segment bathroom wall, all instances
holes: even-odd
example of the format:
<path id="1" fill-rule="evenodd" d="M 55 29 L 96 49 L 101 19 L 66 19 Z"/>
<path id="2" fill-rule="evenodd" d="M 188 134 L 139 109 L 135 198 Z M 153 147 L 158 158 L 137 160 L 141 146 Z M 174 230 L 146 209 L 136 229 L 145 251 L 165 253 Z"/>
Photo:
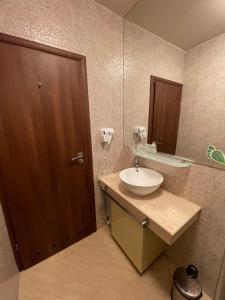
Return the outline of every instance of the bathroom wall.
<path id="1" fill-rule="evenodd" d="M 225 243 L 224 239 L 225 235 L 225 174 L 224 170 L 204 166 L 195 164 L 190 168 L 175 168 L 151 161 L 142 159 L 140 164 L 158 171 L 164 176 L 164 188 L 201 206 L 202 210 L 199 220 L 179 239 L 170 247 L 167 248 L 166 254 L 176 265 L 180 266 L 190 264 L 194 264 L 199 268 L 200 274 L 200 281 L 204 290 L 209 296 L 213 298 L 216 288 L 225 247 Z"/>
<path id="2" fill-rule="evenodd" d="M 0 3 L 0 32 L 28 39 L 84 55 L 87 57 L 87 65 L 92 142 L 95 183 L 97 224 L 99 227 L 105 223 L 105 218 L 102 198 L 97 185 L 97 176 L 115 171 L 123 167 L 123 107 L 123 19 L 92 0 L 56 0 L 52 1 L 46 0 L 2 0 Z M 0 252 L 0 298 L 6 300 L 14 300 L 17 287 L 17 283 L 14 275 L 17 273 L 13 257 L 12 257 L 3 216 L 0 210 L 0 239 L 1 243 Z M 113 127 L 115 131 L 115 136 L 112 145 L 105 150 L 99 143 L 99 129 L 102 127 Z M 3 293 L 8 294 L 9 296 L 2 297 Z"/>
<path id="3" fill-rule="evenodd" d="M 126 20 L 124 22 L 124 134 L 124 141 L 125 145 L 134 145 L 135 141 L 135 137 L 133 135 L 133 130 L 135 126 L 146 126 L 148 129 L 149 104 L 150 90 L 150 75 L 158 76 L 170 80 L 183 83 L 184 56 L 185 52 L 159 37 L 140 27 Z"/>
<path id="4" fill-rule="evenodd" d="M 199 162 L 205 163 L 209 163 L 206 155 L 203 155 L 206 151 L 209 144 L 213 144 L 219 149 L 224 150 L 225 132 L 225 121 L 224 123 L 225 107 L 224 103 L 225 95 L 225 86 L 224 82 L 225 74 L 225 33 L 213 39 L 190 50 L 185 53 L 184 76 L 184 82 L 180 118 L 179 130 L 177 144 L 177 154 L 192 158 Z"/>
<path id="5" fill-rule="evenodd" d="M 12 251 L 11 245 L 9 239 L 3 214 L 1 204 L 0 206 L 0 299 L 5 300 L 16 300 L 17 298 L 18 293 L 19 275 Z"/>
<path id="6" fill-rule="evenodd" d="M 224 250 L 224 255 L 222 264 L 221 265 L 220 275 L 219 278 L 217 286 L 217 288 L 215 300 L 224 300 L 225 292 L 225 252 Z"/>

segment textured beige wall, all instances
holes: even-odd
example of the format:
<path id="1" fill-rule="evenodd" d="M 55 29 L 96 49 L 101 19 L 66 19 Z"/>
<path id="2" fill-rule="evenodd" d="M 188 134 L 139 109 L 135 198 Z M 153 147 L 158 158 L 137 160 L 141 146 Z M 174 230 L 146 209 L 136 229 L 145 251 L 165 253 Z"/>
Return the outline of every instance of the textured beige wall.
<path id="1" fill-rule="evenodd" d="M 200 282 L 204 290 L 208 293 L 210 297 L 214 296 L 225 247 L 225 184 L 225 172 L 222 170 L 195 164 L 191 168 L 181 169 L 168 166 L 148 160 L 142 159 L 141 164 L 147 167 L 157 170 L 163 175 L 165 180 L 163 186 L 164 188 L 201 206 L 202 210 L 199 220 L 179 239 L 170 247 L 166 251 L 168 257 L 177 265 L 195 264 L 199 268 L 200 274 Z"/>
<path id="2" fill-rule="evenodd" d="M 9 239 L 3 214 L 1 204 L 0 207 L 0 299 L 5 300 L 17 300 L 18 290 L 19 278 L 18 271 L 14 258 L 12 251 L 11 245 Z"/>
<path id="3" fill-rule="evenodd" d="M 87 67 L 89 91 L 89 98 L 94 169 L 96 201 L 97 223 L 98 227 L 102 225 L 105 221 L 103 206 L 103 202 L 96 181 L 97 176 L 105 173 L 109 173 L 122 168 L 123 154 L 123 69 L 123 19 L 92 0 L 56 0 L 52 1 L 46 0 L 2 0 L 0 3 L 0 32 L 6 33 L 81 54 L 87 56 Z M 0 216 L 0 240 L 4 239 L 4 243 L 0 246 L 0 298 L 2 298 L 3 292 L 16 293 L 16 289 L 13 289 L 14 285 L 14 275 L 16 272 L 14 260 L 9 254 L 6 230 L 2 214 Z M 115 137 L 112 144 L 108 150 L 104 150 L 99 142 L 99 129 L 102 127 L 113 127 L 115 130 Z M 10 300 L 17 299 L 12 296 Z M 1 267 L 5 268 L 3 273 Z M 4 300 L 8 300 L 5 295 Z"/>
<path id="4" fill-rule="evenodd" d="M 184 51 L 176 47 L 146 30 L 126 20 L 124 22 L 124 141 L 125 145 L 133 145 L 135 141 L 135 137 L 133 135 L 133 128 L 136 126 L 145 126 L 148 128 L 149 103 L 150 89 L 150 75 L 158 76 L 170 80 L 178 82 L 183 82 Z"/>
<path id="5" fill-rule="evenodd" d="M 224 82 L 225 78 L 225 33 L 223 35 L 187 51 L 185 54 L 184 75 L 184 81 L 179 128 L 176 153 L 185 156 L 190 157 L 201 163 L 209 163 L 206 154 L 208 144 L 214 144 L 218 149 L 225 150 L 225 123 L 224 119 L 225 113 L 225 86 Z"/>

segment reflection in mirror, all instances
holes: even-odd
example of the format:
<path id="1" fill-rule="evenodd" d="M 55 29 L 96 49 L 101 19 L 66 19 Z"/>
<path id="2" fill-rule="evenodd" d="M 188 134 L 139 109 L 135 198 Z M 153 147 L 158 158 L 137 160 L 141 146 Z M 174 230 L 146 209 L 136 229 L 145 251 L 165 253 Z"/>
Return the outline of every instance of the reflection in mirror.
<path id="1" fill-rule="evenodd" d="M 159 77 L 151 76 L 150 93 L 149 111 L 148 134 L 148 143 L 155 143 L 159 152 L 171 154 L 175 154 L 176 150 L 177 138 L 179 121 L 181 100 L 182 92 L 182 84 L 172 81 L 165 79 Z"/>
<path id="2" fill-rule="evenodd" d="M 124 138 L 126 146 L 149 143 L 153 152 L 161 152 L 191 158 L 199 163 L 211 165 L 217 167 L 223 167 L 225 146 L 225 36 L 225 20 L 224 15 L 225 1 L 218 1 L 216 9 L 209 6 L 199 7 L 196 3 L 195 10 L 191 10 L 187 2 L 186 6 L 178 5 L 176 10 L 172 11 L 168 1 L 164 1 L 163 10 L 160 6 L 161 1 L 151 1 L 141 0 L 128 15 L 124 23 Z M 208 145 L 213 145 L 216 151 L 211 155 L 207 155 Z M 201 20 L 199 24 L 198 9 L 201 9 Z M 185 15 L 189 11 L 189 18 Z M 195 28 L 198 23 L 200 28 Z"/>

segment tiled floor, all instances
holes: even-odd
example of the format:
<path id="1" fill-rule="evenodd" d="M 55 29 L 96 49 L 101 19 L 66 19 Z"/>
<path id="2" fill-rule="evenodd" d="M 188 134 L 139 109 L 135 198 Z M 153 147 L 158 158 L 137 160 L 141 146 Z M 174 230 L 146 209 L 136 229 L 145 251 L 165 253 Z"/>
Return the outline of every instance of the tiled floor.
<path id="1" fill-rule="evenodd" d="M 96 300 L 170 300 L 171 279 L 175 267 L 163 254 L 141 277 L 136 271 L 111 237 L 107 227 L 103 227 L 94 234 L 39 264 L 21 273 L 19 300 L 87 300 L 91 299 Z M 210 300 L 206 295 L 202 300 Z"/>

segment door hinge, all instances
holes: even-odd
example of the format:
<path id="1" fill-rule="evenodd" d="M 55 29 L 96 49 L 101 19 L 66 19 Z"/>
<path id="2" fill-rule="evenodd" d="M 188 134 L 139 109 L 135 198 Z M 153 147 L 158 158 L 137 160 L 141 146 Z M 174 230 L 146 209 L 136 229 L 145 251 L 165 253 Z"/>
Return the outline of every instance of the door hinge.
<path id="1" fill-rule="evenodd" d="M 19 252 L 19 244 L 17 242 L 15 246 L 16 247 L 16 251 Z"/>

